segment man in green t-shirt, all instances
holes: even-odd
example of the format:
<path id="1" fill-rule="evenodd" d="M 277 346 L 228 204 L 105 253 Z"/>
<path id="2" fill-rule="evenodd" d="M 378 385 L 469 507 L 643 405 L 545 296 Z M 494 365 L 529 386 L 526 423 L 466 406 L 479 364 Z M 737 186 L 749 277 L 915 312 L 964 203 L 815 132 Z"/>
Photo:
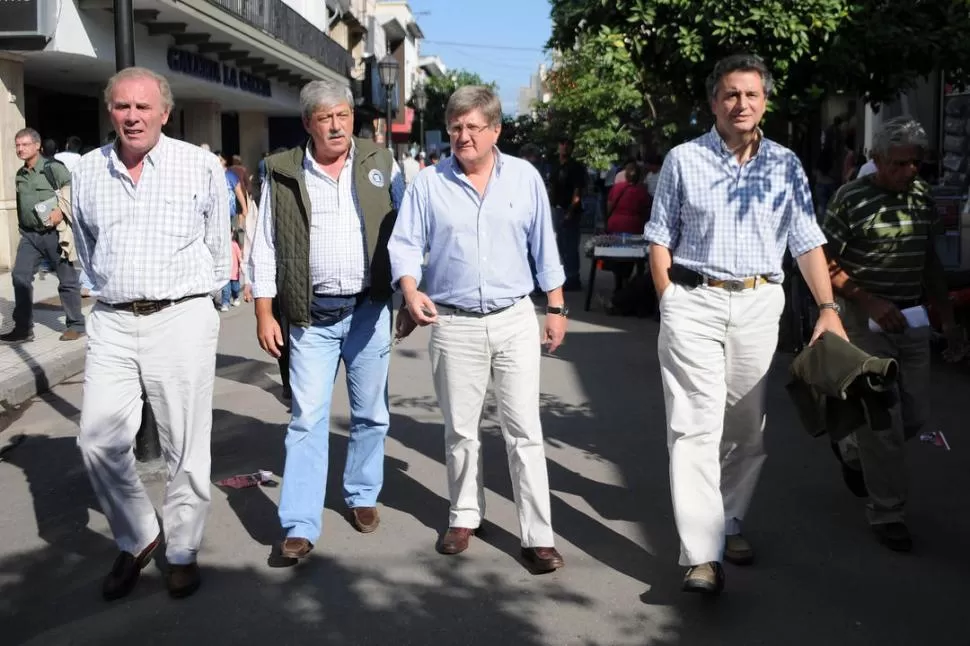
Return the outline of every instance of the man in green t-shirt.
<path id="1" fill-rule="evenodd" d="M 892 413 L 892 424 L 886 429 L 861 428 L 837 444 L 846 482 L 857 495 L 868 496 L 867 515 L 877 538 L 892 550 L 909 551 L 913 544 L 903 516 L 907 490 L 903 451 L 904 441 L 919 432 L 927 418 L 931 328 L 926 317 L 924 294 L 939 308 L 948 345 L 947 358 L 959 358 L 963 352 L 962 331 L 956 326 L 941 263 L 936 253 L 934 241 L 940 225 L 928 184 L 916 176 L 927 147 L 927 135 L 919 123 L 907 117 L 887 121 L 874 137 L 872 154 L 878 171 L 842 186 L 829 204 L 824 223 L 833 286 L 844 301 L 844 324 L 851 342 L 872 355 L 895 358 L 900 368 L 898 381 L 899 401 Z"/>
<path id="2" fill-rule="evenodd" d="M 25 128 L 15 134 L 16 154 L 25 164 L 17 171 L 15 181 L 20 239 L 17 250 L 12 275 L 15 299 L 14 317 L 14 330 L 0 336 L 0 342 L 17 343 L 33 340 L 33 278 L 41 261 L 46 260 L 56 271 L 59 282 L 59 295 L 65 312 L 67 329 L 59 339 L 66 341 L 76 340 L 84 335 L 84 321 L 77 270 L 69 259 L 62 253 L 59 234 L 56 228 L 64 219 L 57 193 L 71 182 L 71 174 L 63 164 L 41 156 L 41 142 L 39 133 L 31 128 Z"/>

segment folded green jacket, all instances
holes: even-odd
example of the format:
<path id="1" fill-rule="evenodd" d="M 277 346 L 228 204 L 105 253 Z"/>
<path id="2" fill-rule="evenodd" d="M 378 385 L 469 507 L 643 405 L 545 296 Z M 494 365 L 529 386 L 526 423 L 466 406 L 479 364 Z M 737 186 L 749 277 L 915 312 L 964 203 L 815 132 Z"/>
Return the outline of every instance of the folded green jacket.
<path id="1" fill-rule="evenodd" d="M 792 378 L 787 388 L 806 430 L 814 437 L 827 433 L 834 442 L 862 427 L 867 426 L 877 431 L 891 428 L 891 410 L 896 400 L 894 385 L 898 374 L 898 364 L 894 359 L 872 356 L 834 334 L 824 333 L 817 342 L 799 353 L 793 361 L 790 370 Z"/>

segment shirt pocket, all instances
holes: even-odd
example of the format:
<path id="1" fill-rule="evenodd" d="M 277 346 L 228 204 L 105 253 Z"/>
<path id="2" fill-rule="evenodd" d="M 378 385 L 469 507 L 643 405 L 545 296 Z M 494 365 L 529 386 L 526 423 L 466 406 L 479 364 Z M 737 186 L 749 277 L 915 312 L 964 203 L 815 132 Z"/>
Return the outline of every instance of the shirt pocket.
<path id="1" fill-rule="evenodd" d="M 201 236 L 203 231 L 202 225 L 204 220 L 200 201 L 197 194 L 189 193 L 185 194 L 165 196 L 161 202 L 162 206 L 161 213 L 154 214 L 162 219 L 163 223 L 160 229 L 163 234 L 180 239 L 190 239 Z"/>

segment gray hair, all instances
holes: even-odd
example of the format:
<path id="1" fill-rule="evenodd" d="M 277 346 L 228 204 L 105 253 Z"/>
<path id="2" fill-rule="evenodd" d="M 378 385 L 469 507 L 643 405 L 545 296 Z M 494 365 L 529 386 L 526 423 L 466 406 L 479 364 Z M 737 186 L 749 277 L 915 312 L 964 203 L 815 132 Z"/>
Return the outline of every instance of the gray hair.
<path id="1" fill-rule="evenodd" d="M 26 137 L 30 138 L 32 142 L 37 143 L 41 143 L 41 137 L 38 131 L 30 127 L 26 127 L 16 132 L 14 140 L 20 139 Z"/>
<path id="2" fill-rule="evenodd" d="M 753 71 L 758 73 L 761 77 L 766 98 L 769 98 L 774 87 L 774 79 L 769 69 L 761 58 L 752 54 L 736 54 L 725 58 L 718 61 L 706 82 L 706 87 L 709 100 L 716 98 L 717 90 L 720 82 L 724 76 L 737 71 Z"/>
<path id="3" fill-rule="evenodd" d="M 922 125 L 917 121 L 909 117 L 901 116 L 890 120 L 884 123 L 873 136 L 871 151 L 873 157 L 883 157 L 888 154 L 891 148 L 902 146 L 915 146 L 925 151 L 928 147 L 928 137 Z"/>
<path id="4" fill-rule="evenodd" d="M 141 79 L 149 79 L 156 82 L 158 86 L 162 101 L 162 107 L 166 110 L 171 110 L 174 106 L 174 101 L 172 92 L 168 81 L 164 76 L 160 75 L 149 69 L 142 67 L 130 67 L 121 70 L 109 78 L 104 93 L 104 98 L 105 104 L 110 110 L 112 101 L 112 96 L 116 85 L 120 82 L 128 80 Z"/>
<path id="5" fill-rule="evenodd" d="M 480 109 L 489 126 L 495 127 L 501 124 L 502 112 L 500 100 L 494 91 L 486 86 L 476 86 L 471 85 L 458 88 L 449 98 L 445 112 L 446 128 L 453 119 L 464 115 L 476 109 Z"/>
<path id="6" fill-rule="evenodd" d="M 304 119 L 309 119 L 320 107 L 334 107 L 346 103 L 352 110 L 355 104 L 353 94 L 349 87 L 326 80 L 315 80 L 307 84 L 301 89 L 300 96 L 301 112 Z"/>

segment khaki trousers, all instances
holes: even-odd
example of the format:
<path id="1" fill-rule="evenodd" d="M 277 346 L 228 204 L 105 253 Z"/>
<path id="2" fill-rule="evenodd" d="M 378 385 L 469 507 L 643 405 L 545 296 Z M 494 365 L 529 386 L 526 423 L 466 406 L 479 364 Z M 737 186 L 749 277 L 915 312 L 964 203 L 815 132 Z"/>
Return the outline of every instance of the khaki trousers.
<path id="1" fill-rule="evenodd" d="M 539 410 L 539 382 L 540 348 L 539 326 L 531 300 L 527 297 L 509 309 L 486 316 L 462 314 L 441 306 L 431 334 L 430 352 L 434 385 L 444 419 L 446 459 L 450 504 L 449 527 L 478 528 L 486 511 L 481 464 L 480 422 L 490 374 L 493 380 L 501 428 L 506 445 L 514 499 L 518 514 L 522 547 L 554 547 L 548 480 Z"/>
<path id="2" fill-rule="evenodd" d="M 764 459 L 763 434 L 765 419 L 765 378 L 770 368 L 777 343 L 779 321 L 785 298 L 781 285 L 770 284 L 739 292 L 704 286 L 689 288 L 671 283 L 660 298 L 661 328 L 657 344 L 665 398 L 671 487 L 675 519 L 681 542 L 680 565 L 694 565 L 722 559 L 725 534 L 737 533 L 751 500 Z"/>

